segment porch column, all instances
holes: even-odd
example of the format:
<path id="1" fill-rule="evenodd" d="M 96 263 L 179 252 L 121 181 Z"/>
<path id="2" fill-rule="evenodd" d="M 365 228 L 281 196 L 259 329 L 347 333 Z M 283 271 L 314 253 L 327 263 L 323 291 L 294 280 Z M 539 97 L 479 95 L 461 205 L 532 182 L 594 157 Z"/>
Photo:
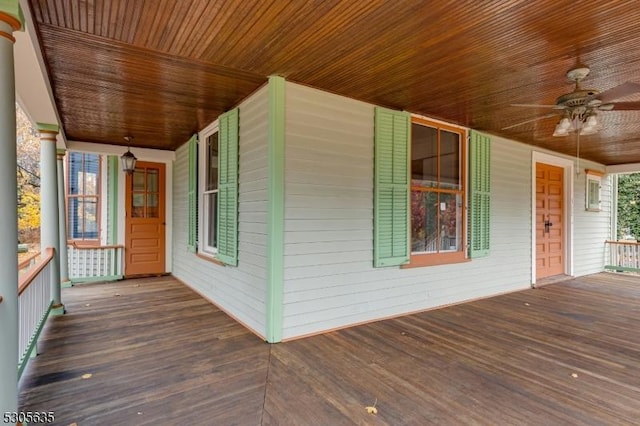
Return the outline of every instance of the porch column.
<path id="1" fill-rule="evenodd" d="M 64 178 L 64 166 L 63 162 L 66 151 L 63 149 L 57 149 L 57 176 L 58 202 L 59 224 L 59 245 L 60 249 L 59 252 L 60 268 L 61 286 L 64 287 L 70 285 L 68 269 L 67 231 L 66 222 L 66 202 Z"/>
<path id="2" fill-rule="evenodd" d="M 58 187 L 56 137 L 59 130 L 57 125 L 36 123 L 40 134 L 41 159 L 41 250 L 44 254 L 46 247 L 51 247 L 55 250 L 52 264 L 51 295 L 53 300 L 52 313 L 58 315 L 64 313 L 64 307 L 61 300 L 60 251 L 59 215 L 58 202 Z"/>
<path id="3" fill-rule="evenodd" d="M 0 363 L 0 413 L 17 411 L 18 405 L 18 291 L 17 244 L 18 238 L 17 227 L 16 130 L 14 56 L 13 47 L 15 40 L 12 33 L 21 29 L 22 21 L 18 0 L 0 2 L 0 300 Z"/>

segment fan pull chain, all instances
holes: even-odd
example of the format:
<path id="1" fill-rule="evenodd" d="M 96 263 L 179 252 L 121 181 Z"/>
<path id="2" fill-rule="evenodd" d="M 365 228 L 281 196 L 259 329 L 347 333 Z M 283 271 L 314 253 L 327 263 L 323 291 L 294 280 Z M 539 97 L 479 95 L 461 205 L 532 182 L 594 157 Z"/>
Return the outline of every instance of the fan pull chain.
<path id="1" fill-rule="evenodd" d="M 580 176 L 580 132 L 579 130 L 577 131 L 576 132 L 577 152 L 576 157 L 576 165 L 577 169 L 576 174 Z"/>

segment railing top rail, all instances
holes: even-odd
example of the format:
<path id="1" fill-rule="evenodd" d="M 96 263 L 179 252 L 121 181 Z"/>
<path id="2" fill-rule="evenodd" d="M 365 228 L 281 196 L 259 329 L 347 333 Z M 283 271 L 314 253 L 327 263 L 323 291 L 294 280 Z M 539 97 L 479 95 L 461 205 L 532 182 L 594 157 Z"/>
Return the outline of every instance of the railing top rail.
<path id="1" fill-rule="evenodd" d="M 20 295 L 26 290 L 36 277 L 53 258 L 54 256 L 54 249 L 48 246 L 45 250 L 43 258 L 30 271 L 19 279 L 18 294 Z"/>
<path id="2" fill-rule="evenodd" d="M 124 248 L 124 245 L 80 245 L 74 242 L 73 243 L 69 243 L 68 245 L 73 247 L 76 249 L 84 250 L 95 249 L 115 249 Z"/>
<path id="3" fill-rule="evenodd" d="M 627 245 L 636 246 L 640 245 L 640 242 L 630 241 L 622 241 L 606 240 L 605 243 L 612 244 L 623 245 Z"/>
<path id="4" fill-rule="evenodd" d="M 22 261 L 18 263 L 18 270 L 22 269 L 30 265 L 31 261 L 40 256 L 41 252 L 38 251 L 38 252 L 31 255 L 26 258 Z"/>

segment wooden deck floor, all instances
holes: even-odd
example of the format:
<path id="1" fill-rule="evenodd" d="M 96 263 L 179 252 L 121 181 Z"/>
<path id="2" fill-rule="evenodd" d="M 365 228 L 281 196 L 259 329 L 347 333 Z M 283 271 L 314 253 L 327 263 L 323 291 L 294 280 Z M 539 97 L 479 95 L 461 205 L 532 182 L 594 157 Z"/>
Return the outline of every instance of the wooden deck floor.
<path id="1" fill-rule="evenodd" d="M 367 424 L 376 425 L 454 425 L 471 424 L 504 425 L 600 425 L 640 424 L 640 277 L 600 274 L 489 299 L 380 322 L 277 345 L 266 345 L 217 309 L 171 278 L 131 280 L 113 284 L 77 286 L 62 293 L 69 314 L 51 320 L 42 338 L 42 354 L 32 361 L 21 383 L 21 410 L 56 410 L 56 424 L 98 425 L 141 424 L 251 425 L 266 424 L 317 425 Z M 377 416 L 369 415 L 364 408 L 376 402 Z"/>

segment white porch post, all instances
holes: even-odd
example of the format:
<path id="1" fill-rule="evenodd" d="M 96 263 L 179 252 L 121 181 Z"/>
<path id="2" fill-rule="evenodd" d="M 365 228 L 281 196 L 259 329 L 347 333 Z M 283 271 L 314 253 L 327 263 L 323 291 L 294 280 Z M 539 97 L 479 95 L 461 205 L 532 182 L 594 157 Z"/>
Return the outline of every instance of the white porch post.
<path id="1" fill-rule="evenodd" d="M 63 162 L 66 151 L 63 149 L 57 149 L 57 174 L 58 202 L 59 224 L 59 249 L 61 286 L 66 286 L 70 284 L 68 269 L 67 235 L 66 218 L 66 203 L 64 177 L 64 166 Z"/>
<path id="2" fill-rule="evenodd" d="M 22 25 L 18 0 L 0 2 L 0 210 L 0 296 L 1 300 L 0 305 L 0 413 L 16 411 L 18 406 L 18 308 L 17 227 L 16 130 L 14 57 L 13 46 L 15 42 L 13 32 L 19 30 Z"/>
<path id="3" fill-rule="evenodd" d="M 51 293 L 53 301 L 52 314 L 64 314 L 64 307 L 61 300 L 60 251 L 59 214 L 58 203 L 58 183 L 56 138 L 59 129 L 57 125 L 36 123 L 40 134 L 41 157 L 41 250 L 44 254 L 46 247 L 52 247 L 54 251 L 54 257 L 52 263 Z"/>

